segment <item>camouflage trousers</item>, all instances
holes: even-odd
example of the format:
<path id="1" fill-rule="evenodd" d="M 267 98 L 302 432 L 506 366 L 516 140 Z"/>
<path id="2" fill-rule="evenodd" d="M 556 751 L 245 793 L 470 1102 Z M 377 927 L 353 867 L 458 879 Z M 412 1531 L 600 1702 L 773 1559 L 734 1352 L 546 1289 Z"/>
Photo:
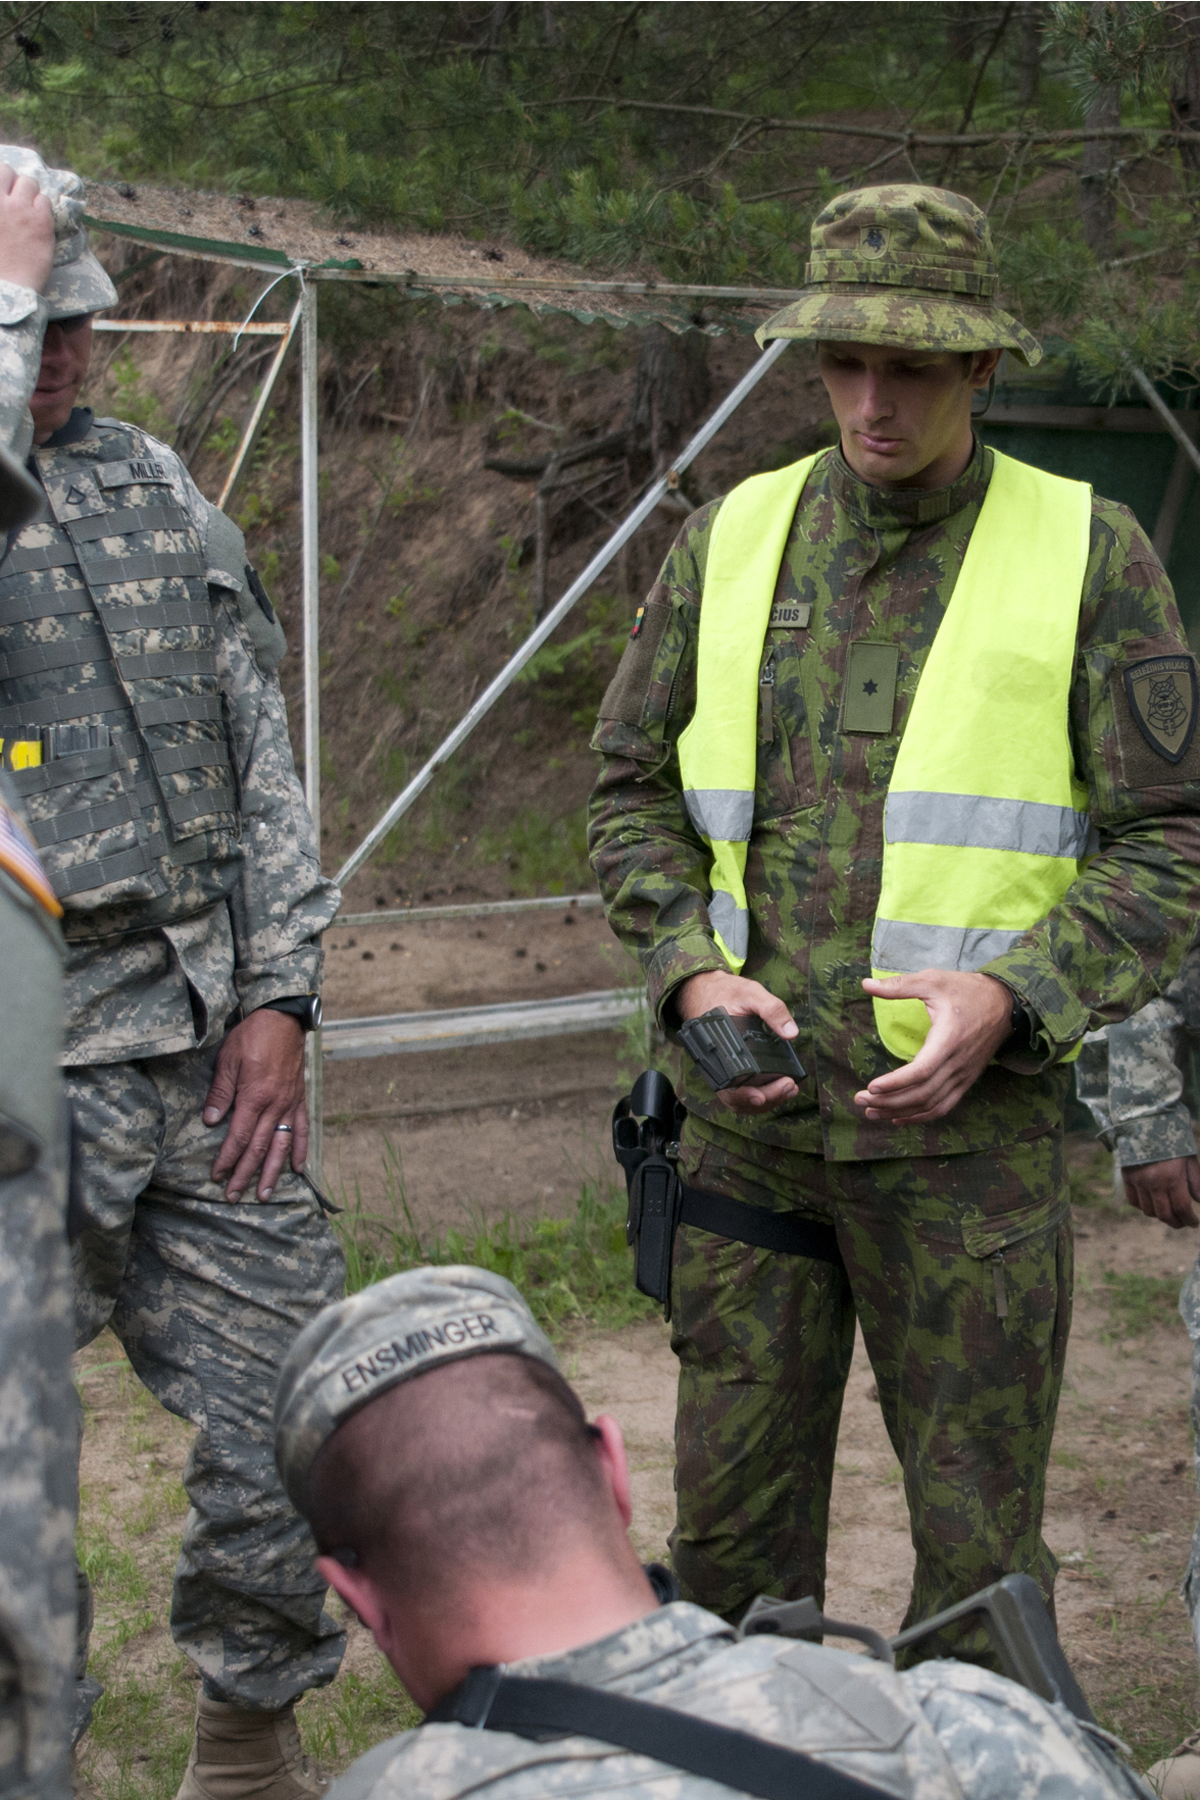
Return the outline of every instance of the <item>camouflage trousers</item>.
<path id="1" fill-rule="evenodd" d="M 680 1163 L 691 1184 L 772 1210 L 800 1213 L 834 1223 L 845 1267 L 773 1253 L 684 1226 L 677 1235 L 673 1283 L 672 1343 L 680 1364 L 676 1438 L 677 1523 L 672 1536 L 673 1565 L 684 1597 L 733 1620 L 757 1593 L 823 1599 L 831 1485 L 840 1414 L 858 1319 L 874 1371 L 884 1420 L 903 1475 L 917 1560 L 905 1625 L 925 1619 L 1013 1570 L 1031 1573 L 1051 1606 L 1057 1563 L 1041 1536 L 1046 1470 L 1069 1332 L 1072 1252 L 1061 1135 L 1054 1133 L 984 1155 L 852 1163 L 803 1158 L 689 1118 Z M 949 1653 L 1000 1668 L 980 1627 L 965 1625 L 927 1641 L 909 1660 Z"/>
<path id="2" fill-rule="evenodd" d="M 227 1203 L 208 1174 L 227 1127 L 206 1128 L 200 1117 L 217 1052 L 213 1049 L 123 1064 L 70 1068 L 65 1075 L 81 1138 L 88 1222 L 76 1247 L 77 1337 L 84 1345 L 110 1324 L 141 1381 L 167 1409 L 198 1427 L 183 1477 L 190 1502 L 175 1579 L 170 1624 L 175 1641 L 200 1671 L 208 1697 L 250 1709 L 273 1709 L 334 1678 L 344 1649 L 345 1635 L 323 1608 L 325 1585 L 314 1570 L 312 1536 L 285 1496 L 274 1462 L 272 1415 L 278 1371 L 295 1336 L 320 1309 L 342 1295 L 344 1273 L 342 1254 L 307 1181 L 286 1170 L 268 1202 Z"/>

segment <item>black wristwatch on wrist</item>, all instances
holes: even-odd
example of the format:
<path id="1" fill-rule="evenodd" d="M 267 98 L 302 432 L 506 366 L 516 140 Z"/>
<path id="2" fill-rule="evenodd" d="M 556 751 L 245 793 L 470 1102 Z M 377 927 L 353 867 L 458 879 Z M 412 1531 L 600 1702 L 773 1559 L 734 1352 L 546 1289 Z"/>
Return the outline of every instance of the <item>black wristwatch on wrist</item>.
<path id="1" fill-rule="evenodd" d="M 1032 1048 L 1036 1025 L 1032 1012 L 1013 989 L 999 977 L 993 977 L 1006 989 L 1011 999 L 1010 1034 L 1000 1048 L 1010 1050 L 1028 1050 Z"/>
<path id="2" fill-rule="evenodd" d="M 320 1029 L 322 1021 L 322 1002 L 319 995 L 309 994 L 282 998 L 266 1002 L 260 1010 L 273 1010 L 296 1018 L 305 1033 Z"/>

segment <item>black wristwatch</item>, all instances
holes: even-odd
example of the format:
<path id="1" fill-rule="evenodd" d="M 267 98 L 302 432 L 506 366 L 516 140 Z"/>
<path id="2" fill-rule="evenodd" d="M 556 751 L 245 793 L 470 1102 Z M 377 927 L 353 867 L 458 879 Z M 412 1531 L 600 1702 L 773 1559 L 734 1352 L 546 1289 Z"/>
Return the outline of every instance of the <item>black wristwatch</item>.
<path id="1" fill-rule="evenodd" d="M 266 1002 L 260 1010 L 274 1010 L 296 1018 L 305 1033 L 320 1029 L 322 1021 L 322 1002 L 319 995 L 309 994 L 282 998 Z"/>
<path id="2" fill-rule="evenodd" d="M 1010 986 L 999 977 L 993 977 L 1004 987 L 1011 997 L 1010 1034 L 1001 1049 L 1021 1051 L 1031 1049 L 1037 1027 L 1033 1013 Z"/>

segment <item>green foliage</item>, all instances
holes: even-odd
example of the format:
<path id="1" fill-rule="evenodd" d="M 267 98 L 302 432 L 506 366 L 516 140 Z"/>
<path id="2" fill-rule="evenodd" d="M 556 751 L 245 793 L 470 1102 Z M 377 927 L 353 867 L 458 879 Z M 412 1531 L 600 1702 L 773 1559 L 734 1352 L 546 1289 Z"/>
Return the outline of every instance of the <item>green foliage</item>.
<path id="1" fill-rule="evenodd" d="M 508 1213 L 488 1221 L 481 1214 L 471 1226 L 432 1237 L 419 1234 L 407 1201 L 401 1156 L 392 1142 L 385 1138 L 385 1215 L 367 1215 L 357 1190 L 353 1202 L 343 1193 L 346 1210 L 338 1222 L 347 1264 L 347 1291 L 353 1292 L 405 1269 L 422 1264 L 466 1263 L 504 1275 L 522 1292 L 540 1324 L 552 1334 L 569 1324 L 585 1321 L 613 1328 L 653 1315 L 654 1305 L 633 1286 L 632 1253 L 625 1241 L 625 1200 L 615 1180 L 582 1177 L 576 1210 L 564 1218 L 517 1219 Z"/>
<path id="2" fill-rule="evenodd" d="M 479 862 L 507 864 L 513 892 L 520 895 L 555 894 L 583 891 L 591 885 L 587 856 L 586 821 L 582 813 L 551 820 L 531 807 L 523 809 L 507 826 L 487 829 L 479 834 L 475 851 Z"/>
<path id="3" fill-rule="evenodd" d="M 113 360 L 108 373 L 108 379 L 112 384 L 112 400 L 115 411 L 120 417 L 159 437 L 169 437 L 171 430 L 170 421 L 155 393 L 144 385 L 142 377 L 135 364 L 130 350 L 126 346 Z"/>
<path id="4" fill-rule="evenodd" d="M 1173 1323 L 1177 1316 L 1180 1284 L 1178 1277 L 1160 1278 L 1132 1270 L 1114 1271 L 1105 1271 L 1104 1280 L 1109 1308 L 1109 1341 L 1143 1335 L 1158 1325 Z"/>
<path id="5" fill-rule="evenodd" d="M 971 193 L 1011 241 L 1003 262 L 1008 291 L 1031 318 L 1084 338 L 1085 365 L 1101 393 L 1136 359 L 1177 380 L 1200 364 L 1200 327 L 1190 285 L 1200 174 L 1188 146 L 1152 139 L 1114 141 L 1110 178 L 1118 212 L 1113 254 L 1087 247 L 1079 226 L 1081 143 L 1015 144 L 1014 132 L 1079 128 L 1095 95 L 1119 87 L 1124 123 L 1169 128 L 1172 85 L 1200 53 L 1200 23 L 1190 8 L 1144 0 L 1014 7 L 987 0 L 967 7 L 771 0 L 750 7 L 725 0 L 589 0 L 589 4 L 321 5 L 312 0 L 194 6 L 64 0 L 30 11 L 24 0 L 0 0 L 0 69 L 10 132 L 89 174 L 311 199 L 334 221 L 464 233 L 486 244 L 500 237 L 595 270 L 639 270 L 681 280 L 791 288 L 802 279 L 809 218 L 830 196 L 866 180 L 919 179 Z M 341 349 L 383 341 L 412 302 L 390 290 L 330 286 L 322 301 L 322 332 Z M 893 150 L 876 140 L 805 132 L 820 119 L 932 134 L 942 142 Z M 573 321 L 568 339 L 545 331 L 542 353 L 584 370 L 589 353 L 608 355 L 599 328 L 581 350 Z M 1040 38 L 1036 85 L 1023 93 L 1032 29 Z M 1176 312 L 1160 307 L 1164 274 L 1181 283 Z M 118 410 L 155 430 L 155 425 L 122 395 Z"/>

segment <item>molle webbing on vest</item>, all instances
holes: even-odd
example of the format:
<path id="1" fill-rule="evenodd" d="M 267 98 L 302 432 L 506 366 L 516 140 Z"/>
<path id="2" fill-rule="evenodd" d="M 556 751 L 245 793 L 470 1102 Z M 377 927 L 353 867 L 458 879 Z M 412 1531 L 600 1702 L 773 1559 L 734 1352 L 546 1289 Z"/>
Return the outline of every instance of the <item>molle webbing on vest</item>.
<path id="1" fill-rule="evenodd" d="M 52 515 L 19 533 L 0 571 L 0 738 L 35 735 L 54 726 L 79 726 L 111 734 L 111 746 L 78 751 L 45 741 L 46 763 L 14 773 L 57 893 L 94 912 L 113 907 L 116 929 L 137 929 L 142 915 L 157 922 L 174 916 L 172 894 L 185 898 L 188 911 L 227 892 L 236 850 L 237 800 L 216 657 L 216 633 L 200 534 L 170 487 L 168 466 L 159 457 L 129 455 L 137 436 L 130 429 L 106 424 L 78 443 L 35 454 Z M 184 865 L 197 871 L 184 882 L 171 871 Z"/>

